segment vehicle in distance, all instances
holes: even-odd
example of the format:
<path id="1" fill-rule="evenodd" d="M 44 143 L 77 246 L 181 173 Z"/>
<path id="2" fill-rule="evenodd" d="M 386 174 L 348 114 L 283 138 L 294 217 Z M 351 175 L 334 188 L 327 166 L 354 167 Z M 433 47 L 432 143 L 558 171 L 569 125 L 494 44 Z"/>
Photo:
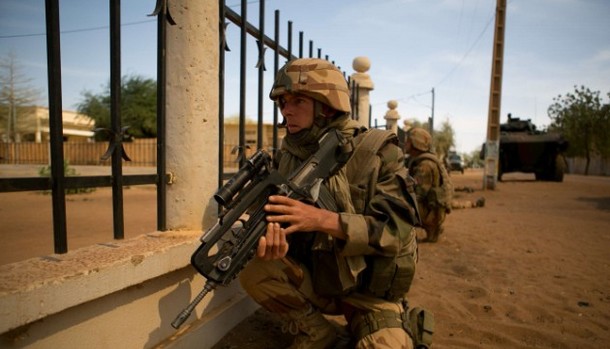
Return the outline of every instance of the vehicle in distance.
<path id="1" fill-rule="evenodd" d="M 463 159 L 459 154 L 453 153 L 448 155 L 448 160 L 447 158 L 448 166 L 448 171 L 458 171 L 462 173 L 463 175 L 464 171 L 464 167 L 465 167 Z"/>
<path id="2" fill-rule="evenodd" d="M 508 113 L 508 121 L 500 125 L 499 155 L 498 164 L 498 180 L 502 180 L 502 174 L 513 172 L 534 173 L 536 180 L 562 182 L 567 165 L 564 155 L 568 147 L 568 143 L 560 133 L 537 130 L 535 125 L 529 119 L 525 120 L 514 118 Z M 480 156 L 484 159 L 485 146 Z"/>

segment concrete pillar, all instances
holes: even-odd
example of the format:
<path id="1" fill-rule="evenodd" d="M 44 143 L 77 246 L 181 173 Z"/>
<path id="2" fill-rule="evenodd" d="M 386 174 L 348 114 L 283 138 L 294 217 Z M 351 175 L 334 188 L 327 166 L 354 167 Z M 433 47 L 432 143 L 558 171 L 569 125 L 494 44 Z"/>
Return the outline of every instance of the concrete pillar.
<path id="1" fill-rule="evenodd" d="M 386 121 L 386 130 L 390 130 L 396 134 L 398 134 L 398 120 L 400 119 L 400 115 L 399 115 L 397 110 L 396 109 L 399 103 L 395 100 L 391 100 L 389 101 L 388 101 L 387 105 L 389 109 L 386 113 L 384 117 Z"/>
<path id="2" fill-rule="evenodd" d="M 218 1 L 199 1 L 177 0 L 168 2 L 171 14 L 177 25 L 167 26 L 167 81 L 166 85 L 167 97 L 166 105 L 167 125 L 167 169 L 173 176 L 173 184 L 167 186 L 167 227 L 171 230 L 201 230 L 205 227 L 211 226 L 216 219 L 216 203 L 211 199 L 217 187 L 219 126 L 218 117 L 218 67 L 219 63 L 218 42 Z"/>
<path id="3" fill-rule="evenodd" d="M 370 96 L 369 98 L 370 91 L 374 89 L 374 85 L 370 77 L 366 72 L 370 69 L 371 63 L 367 57 L 361 56 L 355 58 L 353 61 L 353 68 L 356 72 L 351 75 L 351 80 L 357 84 L 359 90 L 357 94 L 359 98 L 358 103 L 358 120 L 363 126 L 370 127 Z"/>

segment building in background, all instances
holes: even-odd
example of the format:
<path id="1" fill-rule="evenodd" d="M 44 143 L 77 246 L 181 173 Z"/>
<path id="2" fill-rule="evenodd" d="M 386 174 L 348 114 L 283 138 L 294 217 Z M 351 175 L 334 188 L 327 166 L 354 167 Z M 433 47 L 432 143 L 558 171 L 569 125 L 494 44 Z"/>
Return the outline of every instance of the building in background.
<path id="1" fill-rule="evenodd" d="M 47 107 L 34 106 L 29 107 L 20 107 L 11 123 L 8 122 L 8 112 L 5 107 L 2 111 L 2 116 L 0 124 L 0 138 L 4 143 L 9 142 L 33 142 L 40 143 L 50 141 L 49 130 L 49 111 Z M 64 141 L 79 142 L 84 142 L 91 141 L 94 134 L 93 130 L 95 125 L 94 120 L 85 115 L 72 111 L 68 111 L 64 110 L 62 114 L 63 122 L 63 135 Z"/>

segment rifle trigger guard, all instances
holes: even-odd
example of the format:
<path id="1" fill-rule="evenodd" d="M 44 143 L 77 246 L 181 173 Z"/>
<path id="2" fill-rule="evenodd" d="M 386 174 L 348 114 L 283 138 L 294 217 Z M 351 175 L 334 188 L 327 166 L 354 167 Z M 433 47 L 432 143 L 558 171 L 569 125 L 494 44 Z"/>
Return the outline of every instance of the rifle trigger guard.
<path id="1" fill-rule="evenodd" d="M 219 261 L 217 266 L 219 270 L 223 271 L 227 271 L 231 265 L 232 259 L 230 256 L 225 256 Z"/>

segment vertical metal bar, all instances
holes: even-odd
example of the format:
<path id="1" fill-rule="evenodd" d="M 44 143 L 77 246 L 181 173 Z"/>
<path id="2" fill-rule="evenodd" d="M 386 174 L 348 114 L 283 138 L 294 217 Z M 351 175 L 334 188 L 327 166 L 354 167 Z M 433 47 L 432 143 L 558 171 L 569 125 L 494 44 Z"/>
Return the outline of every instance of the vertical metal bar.
<path id="1" fill-rule="evenodd" d="M 303 54 L 304 40 L 304 33 L 305 32 L 301 31 L 299 33 L 299 58 L 303 58 Z"/>
<path id="2" fill-rule="evenodd" d="M 313 42 L 311 39 L 309 42 L 309 53 L 308 57 L 311 58 L 313 57 Z"/>
<path id="3" fill-rule="evenodd" d="M 65 193 L 65 188 L 63 146 L 63 133 L 61 70 L 59 15 L 59 0 L 46 0 L 45 5 L 47 44 L 47 58 L 49 105 L 49 121 L 51 156 L 51 176 L 53 219 L 54 249 L 55 253 L 67 253 L 67 239 Z"/>
<path id="4" fill-rule="evenodd" d="M 320 48 L 318 48 L 317 51 L 317 58 L 321 58 L 322 56 L 322 52 Z"/>
<path id="5" fill-rule="evenodd" d="M 224 112 L 225 90 L 225 58 L 226 38 L 225 31 L 226 27 L 225 20 L 226 22 L 225 13 L 225 0 L 219 0 L 219 33 L 220 37 L 219 44 L 220 44 L 219 51 L 219 96 L 218 107 L 219 129 L 219 155 L 218 160 L 219 164 L 218 177 L 218 183 L 217 187 L 219 188 L 223 185 L 224 162 Z M 221 208 L 219 204 L 219 209 Z"/>
<path id="6" fill-rule="evenodd" d="M 259 8 L 259 58 L 258 77 L 258 114 L 257 137 L 257 146 L 260 150 L 263 146 L 263 111 L 264 77 L 264 72 L 265 68 L 264 61 L 264 54 L 265 48 L 264 39 L 265 17 L 265 1 L 261 0 Z"/>
<path id="7" fill-rule="evenodd" d="M 352 80 L 349 76 L 347 80 L 348 81 L 348 85 L 350 88 L 350 96 L 352 112 L 351 118 L 355 120 L 359 120 L 359 117 L 357 107 L 358 102 L 357 95 L 357 86 L 355 80 Z"/>
<path id="8" fill-rule="evenodd" d="M 360 120 L 360 111 L 359 109 L 360 105 L 359 100 L 360 102 L 360 90 L 359 86 L 355 80 L 354 82 L 354 87 L 356 92 L 355 103 L 354 102 L 355 106 L 357 120 Z"/>
<path id="9" fill-rule="evenodd" d="M 241 18 L 242 22 L 241 24 L 240 47 L 240 102 L 239 125 L 239 160 L 240 158 L 239 166 L 242 167 L 245 161 L 245 148 L 246 144 L 245 139 L 246 109 L 246 56 L 246 38 L 247 30 L 246 26 L 247 20 L 247 0 L 241 0 Z"/>
<path id="10" fill-rule="evenodd" d="M 280 15 L 279 10 L 275 10 L 274 25 L 274 41 L 276 48 L 274 51 L 274 82 L 275 80 L 279 69 L 279 65 L 280 29 Z M 278 111 L 277 105 L 274 105 L 273 110 L 273 144 L 274 156 L 275 152 L 278 148 Z"/>
<path id="11" fill-rule="evenodd" d="M 434 114 L 435 96 L 435 91 L 433 87 L 431 91 L 432 96 L 432 100 L 431 115 L 430 119 L 429 126 L 430 135 L 434 135 Z"/>
<path id="12" fill-rule="evenodd" d="M 292 54 L 292 25 L 293 25 L 292 21 L 288 21 L 288 31 L 287 36 L 288 56 L 289 54 L 288 60 L 291 60 L 293 55 Z"/>
<path id="13" fill-rule="evenodd" d="M 166 42 L 167 16 L 166 11 L 161 11 L 157 17 L 157 150 L 157 230 L 166 232 L 167 228 L 166 211 L 167 213 L 166 200 L 166 196 L 167 183 L 165 178 L 166 168 L 166 53 Z"/>
<path id="14" fill-rule="evenodd" d="M 120 0 L 110 0 L 110 101 L 111 125 L 115 146 L 112 155 L 112 169 L 113 217 L 114 239 L 124 239 L 123 196 L 122 188 L 123 186 L 122 169 L 122 148 L 121 144 L 123 136 L 121 126 L 120 102 L 121 98 L 121 68 L 120 63 L 121 53 L 120 30 Z"/>

